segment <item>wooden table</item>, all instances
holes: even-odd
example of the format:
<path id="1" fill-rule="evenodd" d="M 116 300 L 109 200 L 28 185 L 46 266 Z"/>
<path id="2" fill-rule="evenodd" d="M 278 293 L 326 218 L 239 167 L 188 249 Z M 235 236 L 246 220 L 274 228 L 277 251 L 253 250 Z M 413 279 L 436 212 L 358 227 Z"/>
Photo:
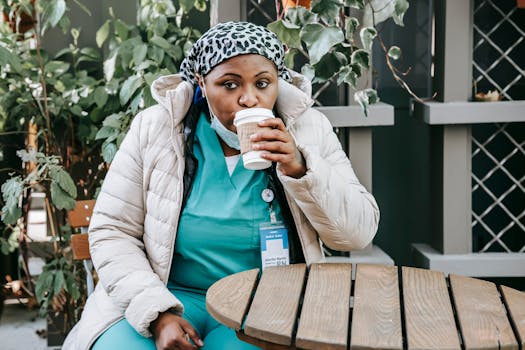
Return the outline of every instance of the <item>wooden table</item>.
<path id="1" fill-rule="evenodd" d="M 440 272 L 416 268 L 363 264 L 314 264 L 308 269 L 304 264 L 267 268 L 260 278 L 258 269 L 241 272 L 221 279 L 209 288 L 206 298 L 207 309 L 213 317 L 223 324 L 236 330 L 239 338 L 265 349 L 473 349 L 525 349 L 525 293 L 504 286 L 498 287 L 493 283 L 477 279 L 455 275 L 446 276 Z M 356 268 L 355 281 L 352 281 L 352 268 Z"/>

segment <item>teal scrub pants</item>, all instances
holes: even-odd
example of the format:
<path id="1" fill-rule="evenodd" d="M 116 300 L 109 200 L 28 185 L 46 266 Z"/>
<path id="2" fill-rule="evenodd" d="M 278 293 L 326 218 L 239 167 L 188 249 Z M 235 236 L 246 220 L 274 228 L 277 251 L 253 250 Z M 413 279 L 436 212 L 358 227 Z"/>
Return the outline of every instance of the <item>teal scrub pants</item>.
<path id="1" fill-rule="evenodd" d="M 184 318 L 189 321 L 199 334 L 204 343 L 203 350 L 255 350 L 259 348 L 238 339 L 234 331 L 219 323 L 208 314 L 205 305 L 205 295 L 179 290 L 175 291 L 171 290 L 183 304 L 185 308 Z M 156 350 L 154 338 L 145 338 L 136 332 L 124 318 L 112 326 L 100 336 L 92 347 L 92 350 Z"/>

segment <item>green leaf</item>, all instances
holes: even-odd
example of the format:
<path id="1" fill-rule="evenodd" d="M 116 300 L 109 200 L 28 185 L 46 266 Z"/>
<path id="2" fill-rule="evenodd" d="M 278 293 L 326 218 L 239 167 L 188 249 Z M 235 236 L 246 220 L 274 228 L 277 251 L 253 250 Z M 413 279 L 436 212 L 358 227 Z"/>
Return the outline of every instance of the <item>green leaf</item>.
<path id="1" fill-rule="evenodd" d="M 165 52 L 164 50 L 157 46 L 150 46 L 148 50 L 148 57 L 150 58 L 159 64 L 161 64 L 164 58 Z"/>
<path id="2" fill-rule="evenodd" d="M 298 50 L 291 48 L 293 49 L 289 49 L 285 54 L 284 60 L 285 64 L 285 66 L 291 69 L 293 69 L 295 64 L 294 61 L 295 55 L 297 54 Z"/>
<path id="3" fill-rule="evenodd" d="M 372 48 L 373 40 L 377 35 L 377 31 L 375 28 L 371 27 L 365 27 L 360 30 L 360 35 L 361 41 L 365 50 L 370 52 Z"/>
<path id="4" fill-rule="evenodd" d="M 358 76 L 355 71 L 353 71 L 351 66 L 344 66 L 340 71 L 338 75 L 337 85 L 339 85 L 344 82 L 355 88 L 356 86 Z"/>
<path id="5" fill-rule="evenodd" d="M 114 23 L 115 27 L 115 31 L 119 38 L 121 38 L 122 41 L 127 40 L 129 30 L 127 24 L 122 21 L 123 20 L 117 19 Z"/>
<path id="6" fill-rule="evenodd" d="M 48 72 L 53 73 L 55 76 L 59 76 L 65 73 L 69 70 L 70 64 L 62 61 L 49 61 L 45 66 L 45 70 Z"/>
<path id="7" fill-rule="evenodd" d="M 114 54 L 104 61 L 103 68 L 105 78 L 107 82 L 111 81 L 115 73 L 117 56 L 119 50 L 116 50 Z"/>
<path id="8" fill-rule="evenodd" d="M 142 99 L 143 91 L 145 89 L 142 89 L 132 100 L 130 104 L 130 108 L 133 114 L 135 114 L 138 110 L 139 105 Z M 147 90 L 150 87 L 146 87 Z"/>
<path id="9" fill-rule="evenodd" d="M 346 17 L 345 20 L 345 32 L 347 40 L 350 40 L 353 36 L 356 30 L 359 25 L 359 22 L 357 18 L 353 17 Z"/>
<path id="10" fill-rule="evenodd" d="M 175 59 L 175 61 L 179 61 L 179 60 L 183 59 L 183 51 L 181 47 L 177 45 L 175 45 L 170 48 L 171 49 L 166 50 L 166 51 L 171 57 Z"/>
<path id="11" fill-rule="evenodd" d="M 82 48 L 80 51 L 81 55 L 90 58 L 95 61 L 101 60 L 100 51 L 94 48 L 90 47 L 85 47 L 87 48 Z"/>
<path id="12" fill-rule="evenodd" d="M 66 9 L 66 4 L 65 0 L 51 0 L 45 3 L 42 15 L 42 19 L 43 27 L 42 31 L 45 32 L 46 28 L 55 27 L 58 23 L 64 14 Z"/>
<path id="13" fill-rule="evenodd" d="M 15 72 L 19 72 L 23 69 L 22 68 L 19 58 L 4 47 L 0 45 L 0 65 L 5 68 L 5 65 L 9 64 Z"/>
<path id="14" fill-rule="evenodd" d="M 105 162 L 110 163 L 112 162 L 117 151 L 117 146 L 113 143 L 105 143 L 102 147 L 102 155 Z"/>
<path id="15" fill-rule="evenodd" d="M 294 25 L 298 28 L 302 27 L 307 24 L 317 22 L 318 18 L 318 15 L 312 12 L 306 8 L 301 6 L 296 6 L 298 7 L 289 8 L 285 16 L 286 22 Z"/>
<path id="16" fill-rule="evenodd" d="M 102 46 L 108 37 L 110 28 L 110 22 L 108 19 L 98 30 L 96 33 L 96 42 L 98 47 L 102 47 Z"/>
<path id="17" fill-rule="evenodd" d="M 74 198 L 61 188 L 61 186 L 55 181 L 51 181 L 51 199 L 54 205 L 59 209 L 63 209 L 70 210 L 74 208 L 76 204 L 75 198 Z"/>
<path id="18" fill-rule="evenodd" d="M 344 40 L 344 36 L 340 28 L 335 26 L 331 27 L 325 27 L 320 24 L 308 24 L 301 30 L 301 38 L 306 44 L 310 58 L 310 64 L 315 64 L 335 45 L 343 41 Z"/>
<path id="19" fill-rule="evenodd" d="M 161 37 L 157 36 L 153 36 L 150 40 L 150 42 L 161 48 L 165 50 L 170 50 L 172 47 L 172 45 L 165 39 Z"/>
<path id="20" fill-rule="evenodd" d="M 142 85 L 142 81 L 141 77 L 135 76 L 131 76 L 123 83 L 119 96 L 121 105 L 124 106 L 130 99 L 138 88 Z"/>
<path id="21" fill-rule="evenodd" d="M 268 29 L 275 33 L 280 40 L 286 45 L 291 48 L 300 48 L 302 47 L 300 35 L 301 29 L 299 28 L 290 28 L 285 24 L 283 20 L 277 20 L 267 25 Z"/>
<path id="22" fill-rule="evenodd" d="M 107 126 L 103 126 L 97 133 L 95 137 L 95 140 L 104 139 L 108 139 L 110 138 L 115 139 L 119 133 L 119 129 L 113 127 Z"/>
<path id="23" fill-rule="evenodd" d="M 356 64 L 363 68 L 368 69 L 369 67 L 369 56 L 370 56 L 368 52 L 362 49 L 361 49 L 354 51 L 351 57 L 351 62 L 352 64 Z"/>
<path id="24" fill-rule="evenodd" d="M 133 60 L 136 65 L 138 65 L 143 62 L 146 56 L 148 48 L 146 44 L 142 44 L 137 46 L 133 49 Z"/>
<path id="25" fill-rule="evenodd" d="M 64 286 L 65 280 L 64 275 L 64 271 L 60 270 L 58 270 L 55 275 L 54 278 L 54 286 L 53 291 L 54 295 L 58 295 L 63 288 Z"/>
<path id="26" fill-rule="evenodd" d="M 400 58 L 401 54 L 401 49 L 397 46 L 391 46 L 388 51 L 388 56 L 395 60 L 397 60 Z"/>
<path id="27" fill-rule="evenodd" d="M 347 6 L 358 9 L 364 9 L 365 3 L 364 5 L 364 0 L 345 0 L 345 6 Z"/>
<path id="28" fill-rule="evenodd" d="M 73 180 L 69 174 L 62 168 L 58 166 L 50 166 L 49 174 L 53 182 L 57 184 L 66 193 L 71 197 L 76 198 L 77 192 L 76 186 Z"/>
<path id="29" fill-rule="evenodd" d="M 120 113 L 116 113 L 112 114 L 105 118 L 103 122 L 103 126 L 106 126 L 114 128 L 120 130 L 120 129 L 122 125 L 122 120 L 121 120 L 124 115 L 123 111 Z"/>
<path id="30" fill-rule="evenodd" d="M 102 108 L 106 103 L 108 99 L 108 95 L 105 88 L 106 87 L 100 86 L 96 88 L 94 92 L 94 98 L 96 105 L 100 108 Z"/>
<path id="31" fill-rule="evenodd" d="M 312 12 L 317 13 L 326 23 L 330 24 L 334 24 L 336 23 L 335 19 L 339 17 L 341 9 L 343 6 L 342 0 L 314 0 L 312 3 Z"/>
<path id="32" fill-rule="evenodd" d="M 401 26 L 404 26 L 403 19 L 404 15 L 408 9 L 409 7 L 409 2 L 406 0 L 395 0 L 395 10 L 393 16 L 392 16 L 395 23 Z"/>
<path id="33" fill-rule="evenodd" d="M 342 53 L 338 52 L 334 52 L 324 55 L 323 57 L 315 66 L 314 64 L 315 72 L 316 82 L 324 82 L 328 80 L 334 76 L 340 69 L 340 68 L 348 63 L 346 57 Z"/>
<path id="34" fill-rule="evenodd" d="M 70 108 L 70 112 L 75 115 L 81 117 L 82 117 L 83 111 L 82 107 L 81 106 L 77 104 L 78 105 L 75 105 Z"/>
<path id="35" fill-rule="evenodd" d="M 370 104 L 378 103 L 379 99 L 376 90 L 372 89 L 367 89 L 358 91 L 354 94 L 354 98 L 361 106 L 366 117 L 367 115 L 368 117 L 368 108 Z"/>
<path id="36" fill-rule="evenodd" d="M 86 14 L 90 16 L 92 15 L 90 10 L 83 4 L 79 1 L 77 0 L 73 0 Z"/>
<path id="37" fill-rule="evenodd" d="M 52 271 L 46 271 L 44 270 L 39 276 L 36 283 L 35 288 L 35 292 L 37 299 L 37 300 L 40 304 L 46 297 L 47 293 L 51 288 L 53 281 L 54 277 Z"/>
<path id="38" fill-rule="evenodd" d="M 4 205 L 2 209 L 2 213 L 1 220 L 6 224 L 15 224 L 22 214 L 21 208 L 18 206 L 19 198 L 22 194 L 23 188 L 23 184 L 22 179 L 18 176 L 16 176 L 7 180 L 1 187 L 2 195 L 4 201 Z"/>
<path id="39" fill-rule="evenodd" d="M 153 26 L 153 30 L 155 35 L 158 36 L 163 37 L 166 33 L 169 27 L 167 19 L 165 16 L 160 16 L 154 21 Z"/>
<path id="40" fill-rule="evenodd" d="M 315 76 L 315 71 L 314 67 L 309 64 L 305 64 L 301 69 L 301 74 L 311 81 L 313 81 L 313 80 Z"/>
<path id="41" fill-rule="evenodd" d="M 19 225 L 13 227 L 12 231 L 8 238 L 6 240 L 4 237 L 0 237 L 1 252 L 5 255 L 6 255 L 15 251 L 19 246 L 19 238 L 21 234 L 21 230 Z"/>
<path id="42" fill-rule="evenodd" d="M 16 151 L 16 155 L 24 162 L 37 162 L 37 154 L 36 150 L 32 149 L 28 151 L 24 149 L 22 149 Z"/>

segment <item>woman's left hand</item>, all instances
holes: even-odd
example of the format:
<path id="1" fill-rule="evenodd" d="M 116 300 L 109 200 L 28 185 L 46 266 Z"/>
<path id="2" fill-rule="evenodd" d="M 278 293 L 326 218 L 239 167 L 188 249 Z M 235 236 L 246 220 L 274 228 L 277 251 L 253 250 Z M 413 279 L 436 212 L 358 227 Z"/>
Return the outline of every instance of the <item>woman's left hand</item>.
<path id="1" fill-rule="evenodd" d="M 268 153 L 263 153 L 261 157 L 278 164 L 278 168 L 284 175 L 296 178 L 299 178 L 305 175 L 307 170 L 304 159 L 296 146 L 292 136 L 287 131 L 281 118 L 271 118 L 261 121 L 258 125 L 262 127 L 269 127 L 272 129 L 258 132 L 251 136 L 254 150 L 268 151 Z"/>

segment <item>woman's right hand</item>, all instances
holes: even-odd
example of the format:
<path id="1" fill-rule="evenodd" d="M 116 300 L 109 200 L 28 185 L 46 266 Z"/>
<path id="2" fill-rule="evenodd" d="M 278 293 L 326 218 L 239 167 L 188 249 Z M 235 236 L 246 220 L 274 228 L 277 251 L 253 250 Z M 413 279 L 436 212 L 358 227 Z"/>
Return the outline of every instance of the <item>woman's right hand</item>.
<path id="1" fill-rule="evenodd" d="M 188 321 L 181 317 L 169 312 L 160 313 L 158 318 L 151 323 L 151 330 L 154 336 L 156 347 L 159 350 L 196 350 L 204 345 L 198 334 Z M 189 339 L 191 339 L 196 345 L 190 343 Z"/>

